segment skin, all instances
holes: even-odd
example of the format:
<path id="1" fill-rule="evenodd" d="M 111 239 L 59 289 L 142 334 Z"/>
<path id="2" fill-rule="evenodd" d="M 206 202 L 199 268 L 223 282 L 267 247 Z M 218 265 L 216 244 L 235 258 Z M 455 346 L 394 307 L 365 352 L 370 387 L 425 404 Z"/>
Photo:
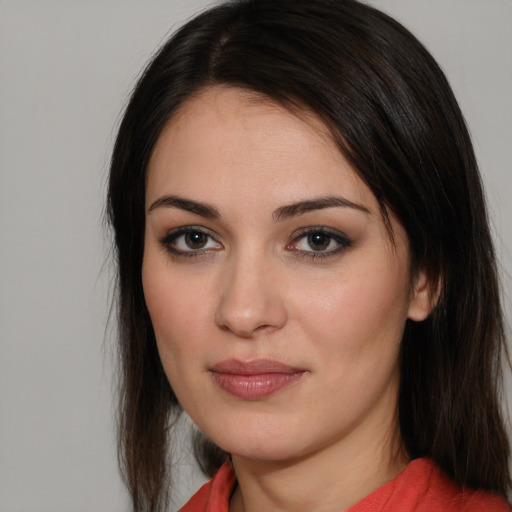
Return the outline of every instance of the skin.
<path id="1" fill-rule="evenodd" d="M 147 176 L 145 248 L 142 273 L 145 298 L 155 332 L 159 353 L 170 384 L 187 413 L 207 436 L 231 454 L 238 482 L 231 501 L 230 511 L 283 510 L 342 511 L 397 475 L 407 464 L 397 425 L 398 351 L 406 319 L 423 320 L 430 310 L 428 282 L 420 272 L 411 290 L 407 237 L 401 225 L 391 216 L 395 244 L 390 241 L 376 199 L 335 146 L 322 123 L 313 114 L 296 114 L 250 91 L 218 87 L 206 89 L 185 102 L 164 129 L 154 149 Z M 297 382 L 261 400 L 244 400 L 220 389 L 210 371 L 216 363 L 233 358 L 247 362 L 265 357 L 303 371 Z M 335 196 L 344 199 L 334 206 L 290 209 L 284 215 L 283 206 Z M 216 215 L 211 211 L 198 209 L 197 203 L 206 204 Z M 195 203 L 175 201 L 177 196 Z"/>

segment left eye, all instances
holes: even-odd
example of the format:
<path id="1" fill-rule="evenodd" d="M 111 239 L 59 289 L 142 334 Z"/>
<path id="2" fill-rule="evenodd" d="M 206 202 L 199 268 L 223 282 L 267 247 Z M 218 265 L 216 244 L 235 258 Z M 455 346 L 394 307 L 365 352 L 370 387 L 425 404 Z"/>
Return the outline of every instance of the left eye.
<path id="1" fill-rule="evenodd" d="M 198 231 L 183 234 L 178 237 L 174 240 L 174 245 L 176 249 L 181 250 L 196 250 L 208 248 L 208 243 L 212 241 L 210 237 L 206 234 Z"/>
<path id="2" fill-rule="evenodd" d="M 172 253 L 177 254 L 194 253 L 212 250 L 217 250 L 221 248 L 221 245 L 208 233 L 199 229 L 190 228 L 175 232 L 161 241 L 165 248 Z"/>
<path id="3" fill-rule="evenodd" d="M 322 230 L 316 229 L 306 231 L 300 234 L 295 240 L 292 247 L 294 251 L 305 253 L 318 253 L 327 255 L 336 253 L 347 247 L 350 243 L 347 238 L 339 233 L 333 233 Z"/>

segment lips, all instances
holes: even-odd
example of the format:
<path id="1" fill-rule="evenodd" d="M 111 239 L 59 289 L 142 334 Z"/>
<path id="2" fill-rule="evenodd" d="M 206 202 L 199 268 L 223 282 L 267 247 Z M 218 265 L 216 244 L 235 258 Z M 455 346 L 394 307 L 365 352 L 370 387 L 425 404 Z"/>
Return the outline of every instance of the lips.
<path id="1" fill-rule="evenodd" d="M 220 362 L 214 365 L 210 370 L 213 379 L 220 389 L 236 397 L 246 400 L 260 400 L 270 396 L 297 382 L 307 372 L 302 369 L 294 368 L 277 361 L 265 359 L 252 360 L 247 362 L 232 359 Z"/>

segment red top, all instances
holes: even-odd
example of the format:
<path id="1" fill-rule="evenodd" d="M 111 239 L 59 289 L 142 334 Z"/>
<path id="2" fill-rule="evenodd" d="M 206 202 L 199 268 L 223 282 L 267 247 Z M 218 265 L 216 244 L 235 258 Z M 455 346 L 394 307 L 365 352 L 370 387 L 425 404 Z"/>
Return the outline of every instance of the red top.
<path id="1" fill-rule="evenodd" d="M 425 458 L 412 461 L 405 470 L 394 479 L 344 512 L 512 512 L 511 508 L 504 499 L 494 494 L 461 488 L 439 470 L 435 464 L 430 459 Z M 201 487 L 184 506 L 179 512 L 229 512 L 229 501 L 236 482 L 236 478 L 230 462 L 226 461 L 211 480 Z"/>

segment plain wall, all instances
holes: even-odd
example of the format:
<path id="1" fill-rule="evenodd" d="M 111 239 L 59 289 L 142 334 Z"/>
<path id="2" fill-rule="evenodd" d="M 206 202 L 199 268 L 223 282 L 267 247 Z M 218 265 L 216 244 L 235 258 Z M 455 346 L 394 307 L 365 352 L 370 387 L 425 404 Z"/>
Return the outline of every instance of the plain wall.
<path id="1" fill-rule="evenodd" d="M 1 512 L 127 511 L 127 497 L 118 475 L 115 456 L 112 340 L 105 334 L 111 271 L 106 263 L 110 238 L 103 233 L 102 219 L 107 167 L 116 125 L 130 89 L 145 62 L 169 32 L 209 2 L 199 0 L 90 0 L 0 0 L 0 482 L 0 508 Z M 512 200 L 512 94 L 512 0 L 375 0 L 371 3 L 397 17 L 423 41 L 446 71 L 470 127 L 488 195 L 498 250 L 504 270 L 504 289 L 512 297 Z M 180 468 L 180 491 L 173 511 L 202 479 L 188 463 L 185 452 Z M 510 326 L 512 305 L 508 299 L 506 308 Z"/>

